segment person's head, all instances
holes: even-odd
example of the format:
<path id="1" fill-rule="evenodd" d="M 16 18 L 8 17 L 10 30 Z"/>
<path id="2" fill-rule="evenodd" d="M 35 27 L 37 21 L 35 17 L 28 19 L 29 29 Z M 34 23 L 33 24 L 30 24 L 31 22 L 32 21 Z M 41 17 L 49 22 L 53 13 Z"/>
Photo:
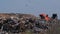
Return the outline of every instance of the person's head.
<path id="1" fill-rule="evenodd" d="M 57 14 L 53 14 L 52 17 L 53 19 L 57 18 Z"/>
<path id="2" fill-rule="evenodd" d="M 45 19 L 44 15 L 40 14 L 41 19 Z"/>
<path id="3" fill-rule="evenodd" d="M 45 16 L 48 17 L 48 15 Z"/>

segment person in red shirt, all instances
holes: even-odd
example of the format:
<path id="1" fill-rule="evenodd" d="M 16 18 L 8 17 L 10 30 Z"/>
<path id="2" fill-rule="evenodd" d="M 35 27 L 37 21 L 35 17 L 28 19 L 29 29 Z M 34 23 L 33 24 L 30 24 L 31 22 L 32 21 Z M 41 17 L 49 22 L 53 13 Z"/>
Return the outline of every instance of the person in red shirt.
<path id="1" fill-rule="evenodd" d="M 51 19 L 47 16 L 49 15 L 44 14 L 40 14 L 41 19 L 43 19 L 47 21 L 49 21 Z"/>
<path id="2" fill-rule="evenodd" d="M 45 17 L 46 22 L 47 21 L 51 20 L 50 19 L 47 14 Z"/>

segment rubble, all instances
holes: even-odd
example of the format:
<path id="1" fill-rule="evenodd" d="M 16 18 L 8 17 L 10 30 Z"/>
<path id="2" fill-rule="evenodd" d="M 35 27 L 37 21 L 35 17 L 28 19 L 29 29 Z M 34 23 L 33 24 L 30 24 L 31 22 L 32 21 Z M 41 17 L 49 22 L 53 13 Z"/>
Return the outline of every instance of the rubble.
<path id="1" fill-rule="evenodd" d="M 38 19 L 36 19 L 38 18 L 32 15 L 27 15 L 27 16 L 23 14 L 25 16 L 23 16 L 19 14 L 15 15 L 17 14 L 0 14 L 0 30 L 6 32 L 8 32 L 5 34 L 9 34 L 7 33 L 9 32 L 14 33 L 18 33 L 25 32 L 27 30 L 31 30 L 33 34 L 34 33 L 40 33 L 44 31 L 45 32 L 46 30 L 46 33 L 49 28 L 49 24 L 51 23 L 49 23 L 45 20 L 40 19 L 42 20 Z M 23 17 L 20 17 L 21 16 Z"/>

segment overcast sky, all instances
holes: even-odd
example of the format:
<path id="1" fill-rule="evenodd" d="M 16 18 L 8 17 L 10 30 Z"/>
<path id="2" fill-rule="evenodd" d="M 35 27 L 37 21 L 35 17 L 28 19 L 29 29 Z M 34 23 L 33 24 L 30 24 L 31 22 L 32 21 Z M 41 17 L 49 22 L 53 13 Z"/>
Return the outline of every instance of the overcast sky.
<path id="1" fill-rule="evenodd" d="M 0 13 L 21 13 L 34 14 L 36 16 L 37 16 L 42 13 L 45 13 L 49 15 L 50 17 L 53 13 L 57 13 L 60 18 L 59 14 L 60 16 L 60 0 L 0 0 Z"/>

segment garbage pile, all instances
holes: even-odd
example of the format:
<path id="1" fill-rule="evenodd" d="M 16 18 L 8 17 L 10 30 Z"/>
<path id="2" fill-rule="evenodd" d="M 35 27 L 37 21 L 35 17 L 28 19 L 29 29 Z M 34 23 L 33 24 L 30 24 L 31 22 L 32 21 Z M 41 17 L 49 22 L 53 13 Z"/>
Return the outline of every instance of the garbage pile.
<path id="1" fill-rule="evenodd" d="M 49 29 L 49 25 L 48 21 L 47 21 L 44 19 L 38 19 L 32 18 L 26 17 L 28 18 L 24 17 L 20 17 L 22 18 L 16 17 L 12 17 L 12 16 L 8 18 L 1 18 L 0 16 L 0 31 L 9 32 L 15 33 L 24 32 L 27 30 L 30 30 L 35 33 L 39 33 L 45 31 L 47 31 Z"/>

